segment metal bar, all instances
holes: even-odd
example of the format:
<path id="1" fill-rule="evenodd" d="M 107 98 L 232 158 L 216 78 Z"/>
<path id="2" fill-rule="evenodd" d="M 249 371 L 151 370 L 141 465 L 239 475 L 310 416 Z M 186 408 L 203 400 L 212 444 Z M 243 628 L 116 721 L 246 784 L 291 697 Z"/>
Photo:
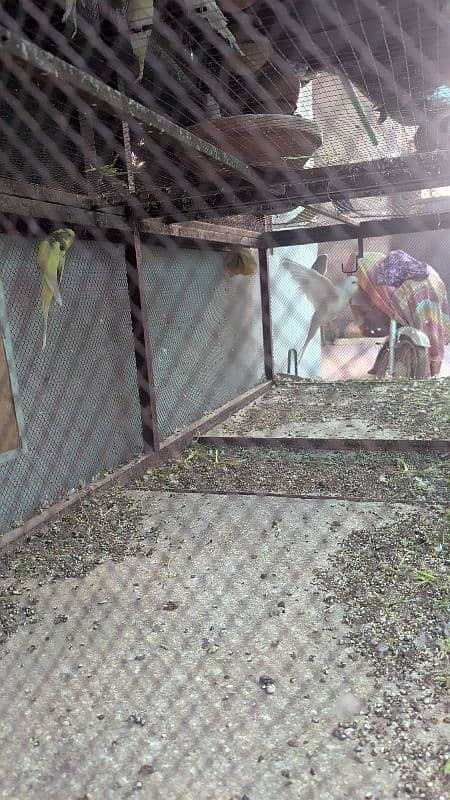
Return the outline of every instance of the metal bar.
<path id="1" fill-rule="evenodd" d="M 396 346 L 397 326 L 397 322 L 393 319 L 390 320 L 389 342 L 388 365 L 388 375 L 392 377 L 394 375 L 395 355 Z"/>
<path id="2" fill-rule="evenodd" d="M 358 246 L 358 260 L 364 256 L 364 238 L 359 229 L 357 240 Z"/>
<path id="3" fill-rule="evenodd" d="M 356 238 L 357 229 L 347 224 L 340 225 L 320 226 L 303 229 L 296 229 L 274 230 L 262 234 L 262 240 L 259 246 L 276 247 L 283 247 L 292 245 L 339 241 Z"/>
<path id="4" fill-rule="evenodd" d="M 31 196 L 18 196 L 14 195 L 16 182 L 2 179 L 0 183 L 0 213 L 31 217 L 81 225 L 87 228 L 108 228 L 123 231 L 130 230 L 130 224 L 122 213 L 116 207 L 110 211 L 94 211 L 88 209 L 88 203 L 92 208 L 92 198 L 82 195 L 72 194 L 48 187 L 38 187 L 28 184 L 19 184 L 16 190 Z M 150 219 L 144 219 L 138 226 L 139 230 L 160 240 L 175 239 L 185 244 L 208 241 L 226 246 L 230 245 L 247 246 L 262 249 L 301 244 L 328 242 L 355 239 L 355 227 L 347 225 L 322 226 L 305 229 L 292 229 L 266 232 L 247 239 L 241 235 L 240 229 L 215 226 L 213 222 L 209 231 L 196 228 L 194 224 L 165 225 Z M 450 212 L 436 213 L 409 218 L 401 217 L 360 223 L 358 234 L 363 238 L 374 238 L 390 235 L 450 229 Z M 1 193 L 2 185 L 7 190 Z"/>
<path id="5" fill-rule="evenodd" d="M 174 239 L 180 238 L 185 239 L 191 239 L 200 242 L 213 242 L 253 248 L 258 248 L 260 232 L 211 223 L 199 222 L 168 224 L 155 220 L 150 219 L 141 221 L 139 228 L 141 233 L 155 236 L 162 240 L 169 238 Z"/>
<path id="6" fill-rule="evenodd" d="M 241 213 L 243 208 L 249 213 L 280 213 L 292 209 L 292 205 L 303 206 L 328 202 L 336 195 L 343 195 L 347 198 L 382 196 L 450 185 L 450 150 L 431 153 L 322 167 L 315 167 L 299 170 L 289 166 L 289 180 L 273 181 L 266 175 L 267 192 L 264 198 L 250 186 L 234 186 L 235 200 L 233 207 L 226 203 L 220 191 L 213 191 L 202 199 L 210 208 L 209 216 L 214 213 L 226 215 Z M 196 201 L 173 191 L 167 195 L 175 206 L 180 205 L 185 215 L 206 213 L 196 208 Z M 158 204 L 149 197 L 146 205 L 149 215 L 158 215 Z"/>
<path id="7" fill-rule="evenodd" d="M 379 143 L 375 132 L 372 127 L 357 95 L 351 83 L 345 74 L 339 70 L 335 70 L 335 74 L 340 81 L 352 105 L 354 110 L 358 117 L 361 124 L 368 136 L 370 141 L 374 146 L 378 146 Z"/>
<path id="8" fill-rule="evenodd" d="M 356 228 L 360 223 L 351 219 L 346 215 L 337 211 L 336 212 L 332 212 L 322 209 L 317 205 L 309 204 L 304 207 L 315 212 L 317 216 L 321 216 L 326 219 L 330 219 L 340 223 L 351 225 Z"/>
<path id="9" fill-rule="evenodd" d="M 144 447 L 144 452 L 160 450 L 157 416 L 157 408 L 153 369 L 152 352 L 150 341 L 150 332 L 145 285 L 145 278 L 143 266 L 140 234 L 137 225 L 133 225 L 132 240 L 125 243 L 125 256 L 127 267 L 127 279 L 134 344 L 142 428 Z M 130 195 L 134 195 L 135 187 L 130 130 L 127 122 L 122 122 L 122 132 L 128 184 Z"/>
<path id="10" fill-rule="evenodd" d="M 292 357 L 294 362 L 294 375 L 298 377 L 298 358 L 297 351 L 294 347 L 288 350 L 287 370 L 287 374 L 290 375 L 291 373 L 291 363 Z"/>
<path id="11" fill-rule="evenodd" d="M 23 524 L 0 537 L 0 551 L 8 550 L 18 545 L 27 536 L 37 531 L 55 519 L 68 512 L 74 512 L 84 500 L 99 492 L 114 486 L 123 486 L 143 476 L 149 468 L 160 464 L 177 455 L 197 434 L 205 432 L 221 422 L 265 393 L 271 387 L 272 383 L 266 383 L 246 392 L 220 407 L 210 414 L 204 416 L 180 433 L 170 437 L 163 442 L 158 452 L 153 452 L 119 468 L 105 477 L 95 481 L 67 498 L 58 502 L 31 518 Z"/>
<path id="12" fill-rule="evenodd" d="M 91 198 L 81 194 L 73 193 L 62 190 L 49 187 L 32 184 L 21 181 L 0 178 L 0 193 L 4 195 L 10 195 L 14 197 L 20 197 L 71 206 L 78 208 L 92 209 L 92 202 Z"/>
<path id="13" fill-rule="evenodd" d="M 291 194 L 295 191 L 299 196 L 299 206 L 303 199 L 316 203 L 330 201 L 334 195 L 343 195 L 348 198 L 353 198 L 382 195 L 388 195 L 430 187 L 446 185 L 450 177 L 450 153 L 443 151 L 427 154 L 416 154 L 411 156 L 388 158 L 324 167 L 314 167 L 293 173 L 293 180 L 286 183 L 285 191 Z"/>
<path id="14" fill-rule="evenodd" d="M 135 119 L 166 135 L 181 145 L 204 155 L 250 180 L 251 170 L 248 165 L 206 141 L 194 135 L 168 118 L 149 109 L 99 80 L 92 75 L 85 72 L 43 50 L 27 40 L 0 26 L 0 57 L 3 50 L 13 57 L 30 66 L 40 69 L 58 84 L 69 85 L 95 99 L 110 110 L 114 116 L 124 119 Z"/>
<path id="15" fill-rule="evenodd" d="M 171 235 L 157 234 L 151 234 L 149 235 L 142 235 L 142 241 L 148 244 L 166 247 L 175 241 L 177 248 L 206 251 L 205 249 L 222 253 L 235 251 L 241 249 L 242 245 L 237 243 L 225 242 L 221 240 L 216 241 L 207 239 L 175 237 Z M 255 247 L 255 244 L 249 244 L 248 247 Z"/>
<path id="16" fill-rule="evenodd" d="M 108 212 L 92 210 L 93 198 L 64 192 L 63 202 L 57 202 L 61 199 L 59 190 L 19 184 L 0 180 L 0 191 L 3 183 L 8 193 L 0 193 L 0 213 L 37 218 L 80 225 L 90 229 L 105 228 L 123 231 L 130 231 L 130 223 L 123 214 L 117 213 L 118 209 Z M 156 242 L 163 243 L 169 240 L 177 240 L 179 245 L 191 246 L 197 242 L 202 243 L 209 242 L 226 247 L 235 246 L 258 247 L 260 233 L 224 226 L 217 226 L 213 223 L 204 223 L 197 227 L 196 223 L 167 225 L 156 220 L 144 220 L 137 226 L 141 233 Z M 15 192 L 25 192 L 28 196 L 15 196 Z M 75 202 L 77 206 L 71 206 L 70 201 Z"/>
<path id="17" fill-rule="evenodd" d="M 149 324 L 145 291 L 145 279 L 143 267 L 139 232 L 135 229 L 131 235 L 131 240 L 125 245 L 125 256 L 127 267 L 127 278 L 134 346 L 144 447 L 144 452 L 157 451 L 160 447 L 157 419 L 156 394 L 154 384 Z"/>
<path id="18" fill-rule="evenodd" d="M 450 229 L 450 212 L 435 213 L 419 215 L 412 217 L 398 217 L 376 221 L 360 222 L 358 233 L 361 238 L 375 238 L 390 235 Z M 329 242 L 355 239 L 355 229 L 347 225 L 338 225 L 334 226 L 322 226 L 305 229 L 273 231 L 262 234 L 260 246 L 275 247 L 324 242 Z"/>
<path id="19" fill-rule="evenodd" d="M 272 331 L 269 269 L 267 249 L 259 249 L 259 272 L 261 300 L 263 341 L 264 355 L 264 366 L 266 379 L 269 381 L 273 380 L 274 375 Z"/>
<path id="20" fill-rule="evenodd" d="M 118 230 L 129 230 L 130 226 L 125 217 L 120 215 L 94 211 L 62 204 L 48 202 L 41 200 L 34 200 L 30 198 L 17 197 L 0 193 L 0 214 L 11 214 L 19 216 L 46 219 L 61 222 L 76 224 L 92 228 L 110 228 Z"/>
<path id="21" fill-rule="evenodd" d="M 272 386 L 272 381 L 267 381 L 247 391 L 210 413 L 206 415 L 186 428 L 179 434 L 175 434 L 162 441 L 161 446 L 161 451 L 174 446 L 186 443 L 190 441 L 196 436 L 204 433 L 222 422 L 266 393 Z"/>
<path id="22" fill-rule="evenodd" d="M 183 232 L 188 229 L 201 233 L 203 231 L 208 235 L 215 232 L 219 232 L 225 235 L 231 234 L 231 236 L 241 236 L 253 238 L 261 236 L 261 230 L 254 228 L 246 228 L 229 224 L 225 222 L 203 221 L 198 220 L 184 223 L 167 223 L 168 227 L 173 231 L 181 230 Z M 158 222 L 156 219 L 149 220 L 150 224 Z"/>
<path id="23" fill-rule="evenodd" d="M 365 238 L 399 234 L 433 231 L 450 228 L 450 212 L 424 214 L 407 217 L 400 217 L 377 221 L 361 222 L 360 227 L 361 235 Z"/>
<path id="24" fill-rule="evenodd" d="M 358 450 L 404 452 L 428 452 L 447 453 L 450 448 L 450 440 L 437 439 L 433 440 L 405 439 L 348 439 L 330 438 L 278 437 L 222 436 L 207 435 L 199 437 L 199 442 L 216 447 L 227 445 L 235 445 L 241 447 L 253 447 L 257 446 L 285 448 L 297 451 L 302 450 L 316 450 L 339 451 Z"/>
<path id="25" fill-rule="evenodd" d="M 112 228 L 116 230 L 126 231 L 130 229 L 130 224 L 119 208 L 113 207 L 107 211 L 93 211 L 93 197 L 65 192 L 53 188 L 0 179 L 0 212 L 21 216 L 38 218 L 81 225 L 88 228 Z M 228 247 L 231 245 L 257 248 L 261 234 L 257 231 L 248 230 L 214 223 L 196 222 L 181 224 L 166 224 L 154 219 L 143 219 L 138 226 L 141 233 L 156 241 L 162 242 L 170 240 L 175 240 L 188 246 L 196 242 L 211 242 Z"/>
<path id="26" fill-rule="evenodd" d="M 200 488 L 192 489 L 184 487 L 180 488 L 171 487 L 170 491 L 172 495 L 196 494 L 197 495 L 208 495 L 227 497 L 271 497 L 294 499 L 328 501 L 339 501 L 349 503 L 358 503 L 362 504 L 371 503 L 380 503 L 380 497 L 363 497 L 350 494 L 346 495 L 321 493 L 320 494 L 310 493 L 297 494 L 294 489 L 290 492 L 273 491 L 269 489 L 262 489 L 258 490 L 252 489 L 241 490 L 232 488 L 225 489 Z M 445 501 L 441 500 L 436 500 L 433 505 L 446 507 Z M 202 437 L 201 443 L 205 442 Z"/>

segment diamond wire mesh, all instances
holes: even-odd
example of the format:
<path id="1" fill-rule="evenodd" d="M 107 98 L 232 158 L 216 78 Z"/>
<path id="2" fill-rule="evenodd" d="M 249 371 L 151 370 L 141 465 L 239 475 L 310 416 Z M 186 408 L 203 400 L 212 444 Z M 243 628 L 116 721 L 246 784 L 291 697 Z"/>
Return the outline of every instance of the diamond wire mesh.
<path id="1" fill-rule="evenodd" d="M 265 380 L 264 376 L 260 292 L 257 277 L 231 276 L 224 270 L 222 253 L 172 252 L 157 248 L 143 247 L 143 256 L 153 349 L 153 363 L 161 437 L 172 434 Z"/>
<path id="2" fill-rule="evenodd" d="M 42 505 L 57 500 L 61 496 L 87 482 L 99 473 L 125 462 L 141 450 L 139 415 L 126 283 L 120 249 L 114 254 L 92 242 L 76 242 L 64 278 L 64 305 L 61 310 L 52 309 L 49 324 L 55 347 L 40 354 L 42 330 L 39 296 L 40 292 L 39 272 L 36 268 L 37 240 L 1 235 L 0 240 L 2 268 L 1 277 L 5 292 L 26 425 L 27 453 L 0 467 L 2 487 L 0 526 L 4 530 Z"/>
<path id="3" fill-rule="evenodd" d="M 441 800 L 445 797 L 445 737 L 432 721 L 441 714 L 445 591 L 445 527 L 440 506 L 445 500 L 443 461 L 432 455 L 301 453 L 272 449 L 195 444 L 166 466 L 152 468 L 130 490 L 112 488 L 83 503 L 0 559 L 1 794 L 5 797 L 97 800 L 133 797 L 199 800 L 332 800 L 406 797 Z M 42 214 L 2 214 L 2 269 L 30 451 L 0 468 L 4 525 L 140 452 L 141 435 L 126 280 L 128 270 L 132 317 L 140 321 L 138 265 L 125 265 L 123 239 L 131 249 L 131 235 L 73 222 L 77 235 L 64 270 L 62 309 L 51 307 L 48 352 L 41 353 L 36 241 L 56 227 Z M 165 248 L 143 245 L 143 272 L 160 433 L 165 436 L 262 379 L 260 296 L 257 277 L 228 276 L 220 254 L 201 242 L 199 251 L 187 251 L 173 238 Z M 273 113 L 292 101 L 278 79 L 231 69 L 233 58 L 206 22 L 191 12 L 179 23 L 179 4 L 160 4 L 159 28 L 174 55 L 190 63 L 196 91 L 186 89 L 186 76 L 175 79 L 152 56 L 142 86 L 131 88 L 136 63 L 99 33 L 97 7 L 89 2 L 79 10 L 80 39 L 62 36 L 60 3 L 6 3 L 2 11 L 38 43 L 107 80 L 120 62 L 127 91 L 183 124 L 205 118 L 206 94 L 218 95 L 225 113 L 238 113 L 241 99 L 252 94 Z M 127 160 L 120 125 L 66 85 L 61 95 L 21 65 L 5 57 L 7 113 L 2 114 L 3 176 L 96 196 L 97 207 L 111 202 L 122 225 Z M 138 205 L 150 194 L 163 218 L 183 222 L 205 208 L 210 191 L 218 191 L 256 229 L 251 206 L 239 201 L 240 181 L 212 164 L 185 171 L 183 159 L 153 132 L 130 120 Z M 229 8 L 229 25 L 273 36 L 277 70 L 287 47 L 304 64 L 298 45 L 309 9 L 275 2 L 257 5 L 243 17 Z M 309 322 L 312 310 L 300 305 L 274 252 L 271 283 L 275 367 Z M 379 149 L 353 146 L 354 118 L 331 84 L 325 100 L 338 133 L 324 130 L 327 164 L 343 158 L 337 136 L 346 131 L 346 161 L 356 152 L 369 159 L 391 147 L 391 122 Z M 346 399 L 311 387 L 285 393 L 293 433 L 300 418 L 316 433 L 315 408 L 329 419 Z M 396 389 L 387 399 L 402 411 L 427 402 L 430 416 L 440 400 L 436 381 L 431 389 Z M 327 28 L 336 5 L 312 7 L 322 35 L 321 57 L 340 63 L 342 54 Z M 353 77 L 357 86 L 372 87 L 392 69 L 391 61 L 377 65 L 366 40 L 367 51 Z M 248 412 L 274 429 L 277 419 L 274 392 Z M 71 110 L 79 106 L 93 128 L 97 153 L 85 142 Z M 289 255 L 310 267 L 319 250 L 313 243 L 308 250 L 289 248 Z M 377 420 L 377 396 L 352 389 L 362 408 L 372 404 L 372 422 Z M 410 68 L 393 24 L 397 67 Z M 309 371 L 323 374 L 317 339 Z M 138 374 L 139 388 L 148 392 L 148 375 Z M 353 248 L 347 241 L 339 252 L 338 264 Z M 349 64 L 358 66 L 350 36 Z M 420 92 L 425 75 L 413 75 Z M 284 163 L 281 177 L 293 177 Z M 374 11 L 356 3 L 358 13 Z M 144 344 L 134 341 L 141 358 Z"/>
<path id="4" fill-rule="evenodd" d="M 315 117 L 319 122 L 325 142 L 315 155 L 318 164 L 348 163 L 356 159 L 367 160 L 409 152 L 411 139 L 417 127 L 412 122 L 425 114 L 425 131 L 432 131 L 435 117 L 440 123 L 446 119 L 446 95 L 438 94 L 424 112 L 419 101 L 416 113 L 392 103 L 392 98 L 383 96 L 383 80 L 388 81 L 396 74 L 399 81 L 406 76 L 409 91 L 421 93 L 432 58 L 436 60 L 435 74 L 445 73 L 445 46 L 437 47 L 436 33 L 432 52 L 416 46 L 406 51 L 405 36 L 422 33 L 432 31 L 437 18 L 435 6 L 427 10 L 423 19 L 411 9 L 408 13 L 402 8 L 401 13 L 405 19 L 406 35 L 393 21 L 387 54 L 383 55 L 371 53 L 367 32 L 362 34 L 367 51 L 362 53 L 357 48 L 340 50 L 329 32 L 326 39 L 327 49 L 320 51 L 330 70 L 341 69 L 358 83 L 358 102 L 362 102 L 362 114 L 373 130 L 370 136 L 336 76 L 320 74 L 315 80 Z M 292 58 L 301 64 L 301 48 L 295 38 L 297 34 L 307 54 L 305 33 L 308 29 L 303 13 L 293 6 L 288 10 L 280 8 L 278 39 L 273 33 L 274 75 L 265 83 L 259 72 L 253 73 L 239 61 L 234 75 L 234 62 L 223 63 L 224 50 L 220 48 L 221 39 L 199 19 L 191 17 L 186 40 L 182 39 L 174 8 L 165 7 L 164 14 L 155 23 L 158 32 L 157 48 L 162 40 L 170 42 L 178 59 L 184 46 L 193 53 L 191 67 L 194 77 L 190 82 L 195 99 L 186 90 L 185 73 L 182 82 L 167 71 L 166 63 L 157 49 L 147 75 L 148 98 L 142 95 L 153 106 L 188 125 L 205 117 L 206 94 L 220 94 L 223 104 L 232 97 L 235 109 L 225 109 L 225 113 L 241 113 L 244 86 L 263 102 L 264 109 L 278 113 L 277 94 L 281 92 L 280 101 L 286 102 L 286 89 L 282 90 L 284 76 L 293 74 L 282 50 L 289 43 Z M 92 34 L 92 15 L 89 3 L 86 10 L 91 28 L 87 28 L 81 8 L 77 36 L 70 42 L 61 37 L 61 6 L 54 4 L 52 22 L 59 35 L 48 29 L 48 18 L 38 3 L 12 9 L 6 4 L 5 17 L 48 46 L 54 50 L 60 47 L 68 59 L 104 77 L 109 49 L 120 64 L 128 87 L 138 95 L 142 90 L 132 84 L 134 64 L 130 45 L 121 29 L 112 46 L 111 24 L 102 29 L 97 18 L 94 36 L 86 40 L 87 31 Z M 258 16 L 241 14 L 235 20 L 231 9 L 231 20 L 248 40 L 258 41 Z M 395 117 L 379 125 L 374 108 L 373 86 L 378 102 L 387 104 Z M 53 93 L 52 103 L 67 115 L 69 104 L 60 90 Z M 75 176 L 64 176 L 55 168 L 54 182 L 68 189 Z M 330 10 L 325 3 L 317 13 L 316 25 L 330 20 Z M 386 47 L 385 36 L 382 29 L 376 33 L 381 47 Z M 154 174 L 152 179 L 167 184 L 167 176 Z M 402 114 L 409 127 L 401 127 L 396 118 Z M 72 128 L 78 129 L 74 110 L 70 115 Z M 186 108 L 190 109 L 190 122 L 183 116 Z M 361 91 L 368 93 L 372 104 L 362 97 Z M 52 161 L 51 148 L 47 148 L 47 160 Z M 77 153 L 69 151 L 72 160 L 77 160 Z M 194 47 L 195 35 L 202 37 Z M 435 144 L 430 144 L 427 150 L 434 150 Z M 236 83 L 229 83 L 232 73 Z M 45 32 L 39 38 L 39 27 Z M 195 24 L 201 27 L 195 32 Z"/>
<path id="5" fill-rule="evenodd" d="M 272 323 L 274 346 L 274 365 L 277 373 L 286 373 L 288 369 L 288 351 L 294 349 L 299 352 L 308 331 L 308 325 L 314 311 L 313 307 L 307 298 L 299 292 L 294 280 L 285 270 L 282 263 L 284 258 L 289 258 L 307 267 L 311 267 L 318 254 L 318 245 L 313 244 L 304 246 L 281 247 L 273 249 L 270 259 Z M 313 339 L 302 361 L 300 375 L 304 377 L 321 378 L 321 347 L 319 331 Z"/>
<path id="6" fill-rule="evenodd" d="M 79 243 L 72 254 L 64 288 L 65 312 L 51 314 L 54 341 L 62 344 L 54 355 L 39 355 L 41 320 L 39 299 L 40 285 L 36 262 L 36 243 L 2 235 L 2 273 L 25 414 L 29 452 L 3 467 L 2 525 L 4 529 L 44 503 L 52 502 L 103 472 L 128 461 L 141 451 L 138 407 L 124 263 L 118 246 L 114 255 L 91 242 Z M 259 287 L 254 280 L 228 276 L 222 266 L 223 254 L 178 251 L 175 257 L 161 248 L 144 248 L 148 301 L 154 350 L 154 366 L 160 433 L 163 438 L 183 428 L 263 380 Z M 86 437 L 89 433 L 90 449 L 85 451 Z M 200 377 L 192 386 L 193 373 Z"/>

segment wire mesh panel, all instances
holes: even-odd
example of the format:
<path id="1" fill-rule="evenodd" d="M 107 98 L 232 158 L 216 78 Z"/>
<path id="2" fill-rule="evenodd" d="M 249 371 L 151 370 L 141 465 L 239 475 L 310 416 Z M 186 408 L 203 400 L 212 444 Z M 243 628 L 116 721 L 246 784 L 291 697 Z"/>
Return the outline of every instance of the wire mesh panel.
<path id="1" fill-rule="evenodd" d="M 211 251 L 207 252 L 143 247 L 143 256 L 153 355 L 153 364 L 158 407 L 159 426 L 162 438 L 172 434 L 241 394 L 265 379 L 264 374 L 260 291 L 257 276 L 249 277 L 230 274 L 224 266 L 225 253 Z"/>
<path id="2" fill-rule="evenodd" d="M 2 489 L 0 523 L 3 530 L 45 504 L 52 502 L 106 470 L 125 462 L 142 451 L 133 350 L 122 248 L 105 249 L 92 242 L 76 243 L 64 273 L 64 306 L 52 309 L 49 322 L 48 347 L 42 352 L 42 327 L 39 272 L 36 266 L 37 240 L 3 234 L 0 238 L 1 278 L 6 296 L 6 307 L 11 331 L 25 421 L 26 453 L 0 467 Z"/>
<path id="3" fill-rule="evenodd" d="M 335 314 L 332 308 L 316 327 L 314 316 L 319 305 L 315 293 L 310 291 L 316 281 L 320 295 L 322 272 L 324 292 L 329 287 L 342 285 L 346 278 L 342 268 L 357 249 L 357 242 L 351 240 L 339 243 L 298 245 L 275 248 L 271 257 L 272 271 L 272 307 L 274 311 L 274 340 L 277 372 L 296 374 L 300 377 L 331 380 L 353 376 L 352 354 L 347 349 L 338 355 L 334 346 L 337 340 L 345 337 L 347 328 L 353 321 L 348 301 Z M 301 286 L 298 281 L 300 275 L 304 275 L 305 267 L 312 271 L 305 276 L 306 284 Z"/>
<path id="4" fill-rule="evenodd" d="M 302 246 L 282 247 L 273 249 L 270 257 L 271 277 L 271 292 L 272 324 L 274 348 L 274 360 L 275 368 L 278 373 L 284 373 L 288 371 L 289 351 L 294 350 L 299 352 L 308 332 L 309 321 L 313 313 L 313 309 L 305 294 L 299 291 L 292 276 L 283 266 L 283 259 L 288 258 L 306 267 L 311 267 L 317 257 L 319 246 L 312 244 Z M 306 377 L 321 378 L 321 353 L 320 330 L 314 336 L 300 368 L 299 374 Z M 292 372 L 294 375 L 294 364 L 292 363 Z"/>

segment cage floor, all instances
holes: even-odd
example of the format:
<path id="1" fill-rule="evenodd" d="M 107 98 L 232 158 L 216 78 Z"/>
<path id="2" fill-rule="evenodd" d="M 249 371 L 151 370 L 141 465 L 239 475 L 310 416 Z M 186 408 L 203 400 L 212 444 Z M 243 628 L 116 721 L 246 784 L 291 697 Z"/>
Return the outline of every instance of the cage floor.
<path id="1" fill-rule="evenodd" d="M 280 382 L 263 396 L 208 432 L 208 437 L 241 437 L 269 439 L 293 439 L 298 438 L 319 439 L 428 440 L 448 440 L 450 436 L 450 379 L 444 379 L 415 382 L 375 382 L 350 381 L 339 383 L 326 383 L 287 379 Z"/>
<path id="2" fill-rule="evenodd" d="M 396 502 L 400 497 L 404 503 L 430 502 L 448 505 L 448 488 L 449 468 L 448 461 L 432 451 L 400 453 L 352 449 L 345 451 L 316 450 L 312 451 L 294 450 L 287 446 L 270 447 L 270 441 L 264 446 L 238 446 L 225 439 L 222 447 L 212 447 L 201 443 L 187 449 L 180 458 L 150 470 L 139 485 L 152 490 L 205 492 L 222 494 L 235 493 L 300 497 L 305 496 L 367 501 L 383 501 Z"/>
<path id="3" fill-rule="evenodd" d="M 124 800 L 139 793 L 154 800 L 274 800 L 334 800 L 344 798 L 390 800 L 412 786 L 408 796 L 437 800 L 446 798 L 443 759 L 447 735 L 444 720 L 445 586 L 445 461 L 433 453 L 408 453 L 402 458 L 386 453 L 300 453 L 266 448 L 208 447 L 189 445 L 178 458 L 152 469 L 129 489 L 111 488 L 24 541 L 17 550 L 0 554 L 1 797 L 57 800 Z M 342 499 L 298 497 L 308 491 L 336 492 Z"/>
<path id="4" fill-rule="evenodd" d="M 26 589 L 34 596 L 35 624 L 21 628 L 11 637 L 0 665 L 2 692 L 2 797 L 53 798 L 128 798 L 141 789 L 146 797 L 198 800 L 250 797 L 259 800 L 278 797 L 305 798 L 367 797 L 370 792 L 381 800 L 392 799 L 398 777 L 381 756 L 362 763 L 355 756 L 355 740 L 344 732 L 377 693 L 377 681 L 367 662 L 346 644 L 342 605 L 324 599 L 314 578 L 351 532 L 411 518 L 413 506 L 223 496 L 191 495 L 136 491 L 121 493 L 143 514 L 130 544 L 140 549 L 117 560 L 103 559 L 83 575 L 44 581 L 27 576 Z"/>

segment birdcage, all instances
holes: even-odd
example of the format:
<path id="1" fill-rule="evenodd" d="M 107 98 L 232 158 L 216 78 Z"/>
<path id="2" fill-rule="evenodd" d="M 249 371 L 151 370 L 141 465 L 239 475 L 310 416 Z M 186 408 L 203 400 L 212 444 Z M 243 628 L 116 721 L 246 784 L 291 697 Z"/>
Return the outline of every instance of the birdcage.
<path id="1" fill-rule="evenodd" d="M 448 750 L 442 726 L 448 643 L 444 612 L 448 589 L 445 560 L 448 495 L 450 336 L 449 308 L 450 156 L 450 29 L 446 4 L 433 0 L 283 2 L 279 0 L 130 0 L 103 4 L 94 0 L 3 0 L 0 13 L 0 633 L 1 797 L 88 800 L 145 797 L 154 800 L 323 800 L 407 797 L 438 800 L 447 796 Z"/>

